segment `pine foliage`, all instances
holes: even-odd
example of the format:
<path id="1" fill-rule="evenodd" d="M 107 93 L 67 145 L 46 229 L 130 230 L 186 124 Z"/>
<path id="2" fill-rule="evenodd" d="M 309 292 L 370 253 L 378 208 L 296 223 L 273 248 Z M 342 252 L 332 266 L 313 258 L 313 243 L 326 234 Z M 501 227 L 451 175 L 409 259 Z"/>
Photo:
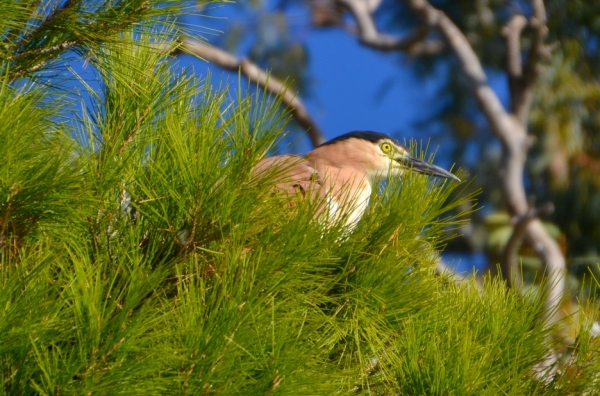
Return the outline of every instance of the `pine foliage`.
<path id="1" fill-rule="evenodd" d="M 595 356 L 597 346 L 589 334 L 590 320 L 585 320 L 578 346 L 563 370 L 550 381 L 536 380 L 535 367 L 553 348 L 540 321 L 541 297 L 532 292 L 523 296 L 507 291 L 503 284 L 489 279 L 481 292 L 472 284 L 458 285 L 434 273 L 435 262 L 449 231 L 461 225 L 461 218 L 448 215 L 453 208 L 473 205 L 470 201 L 451 201 L 452 185 L 413 174 L 387 183 L 373 197 L 370 209 L 353 231 L 314 222 L 310 203 L 301 203 L 292 211 L 287 202 L 269 192 L 269 178 L 254 180 L 251 170 L 281 136 L 287 117 L 263 95 L 230 95 L 180 68 L 155 44 L 158 37 L 175 37 L 177 25 L 151 24 L 148 15 L 122 13 L 143 22 L 107 33 L 106 39 L 89 43 L 88 61 L 96 71 L 100 92 L 88 86 L 88 101 L 76 101 L 54 86 L 15 77 L 23 71 L 32 72 L 30 59 L 20 65 L 18 58 L 6 61 L 0 92 L 0 374 L 3 394 L 244 394 L 469 394 L 473 395 L 593 393 L 600 366 Z M 5 42 L 21 19 L 17 5 L 14 18 L 4 21 Z M 58 59 L 43 63 L 44 72 L 51 72 Z M 153 17 L 163 10 L 150 5 Z M 60 34 L 75 34 L 77 26 Z"/>

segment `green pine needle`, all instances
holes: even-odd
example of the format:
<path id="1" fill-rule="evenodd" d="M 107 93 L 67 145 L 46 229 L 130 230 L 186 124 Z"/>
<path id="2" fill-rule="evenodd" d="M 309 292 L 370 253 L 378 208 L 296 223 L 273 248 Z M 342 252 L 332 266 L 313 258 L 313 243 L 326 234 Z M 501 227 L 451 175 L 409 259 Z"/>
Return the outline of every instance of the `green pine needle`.
<path id="1" fill-rule="evenodd" d="M 7 46 L 0 90 L 0 374 L 4 394 L 324 394 L 557 394 L 593 393 L 600 368 L 597 343 L 590 333 L 597 309 L 590 304 L 581 318 L 582 330 L 570 356 L 552 381 L 539 381 L 534 374 L 535 367 L 554 347 L 540 321 L 542 299 L 535 291 L 523 296 L 510 292 L 497 279 L 486 279 L 482 292 L 468 284 L 454 285 L 433 271 L 439 252 L 467 216 L 458 208 L 474 208 L 474 197 L 452 201 L 453 185 L 414 175 L 389 180 L 373 198 L 370 208 L 352 233 L 338 226 L 327 229 L 314 219 L 311 204 L 301 203 L 292 212 L 287 202 L 268 193 L 269 179 L 253 180 L 251 171 L 282 135 L 289 115 L 264 95 L 249 94 L 231 98 L 226 89 L 213 91 L 210 80 L 199 80 L 189 71 L 179 69 L 154 42 L 177 35 L 179 27 L 168 19 L 181 10 L 175 1 L 161 8 L 156 3 L 67 1 L 58 18 L 43 26 L 53 8 L 45 7 L 38 22 L 29 26 L 33 8 L 14 1 L 1 25 Z M 84 53 L 96 72 L 101 91 L 82 93 L 89 98 L 82 113 L 75 110 L 82 105 L 51 85 L 19 82 L 16 77 L 41 62 L 53 71 L 47 48 L 75 38 L 89 51 Z M 104 37 L 99 27 L 109 23 L 124 29 Z"/>

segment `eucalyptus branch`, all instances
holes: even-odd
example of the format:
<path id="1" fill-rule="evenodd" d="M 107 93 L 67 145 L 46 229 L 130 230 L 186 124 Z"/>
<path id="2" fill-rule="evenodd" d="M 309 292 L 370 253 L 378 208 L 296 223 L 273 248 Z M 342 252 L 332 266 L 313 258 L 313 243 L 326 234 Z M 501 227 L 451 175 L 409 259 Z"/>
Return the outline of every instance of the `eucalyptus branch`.
<path id="1" fill-rule="evenodd" d="M 436 29 L 443 35 L 458 61 L 461 69 L 469 84 L 470 88 L 496 137 L 501 141 L 503 148 L 500 176 L 505 200 L 511 215 L 518 217 L 526 216 L 529 209 L 523 180 L 525 163 L 531 140 L 527 133 L 526 124 L 505 110 L 499 98 L 489 84 L 484 70 L 476 54 L 464 35 L 445 13 L 435 8 L 427 0 L 406 0 L 409 6 L 431 29 Z M 564 278 L 566 270 L 564 257 L 557 244 L 545 229 L 538 218 L 528 221 L 524 234 L 537 255 L 547 267 L 546 273 L 549 279 L 547 285 L 547 294 L 545 302 L 545 312 L 547 323 L 553 323 L 556 319 L 557 307 L 561 300 L 564 292 L 565 283 Z M 543 12 L 543 3 L 539 0 L 533 0 L 537 12 Z M 536 20 L 545 21 L 545 16 L 536 13 Z M 541 43 L 532 47 L 538 48 Z M 528 105 L 524 110 L 529 111 Z M 542 41 L 544 36 L 540 35 Z"/>
<path id="2" fill-rule="evenodd" d="M 530 25 L 533 29 L 533 41 L 527 62 L 525 66 L 524 75 L 528 84 L 533 84 L 538 74 L 538 64 L 540 59 L 545 53 L 545 47 L 544 42 L 548 34 L 547 21 L 545 8 L 543 0 L 532 0 L 534 14 L 530 21 Z"/>
<path id="3" fill-rule="evenodd" d="M 516 115 L 520 110 L 525 108 L 522 104 L 523 98 L 522 92 L 523 80 L 523 72 L 521 48 L 520 42 L 522 31 L 527 25 L 527 20 L 523 15 L 515 14 L 504 28 L 503 33 L 506 39 L 507 57 L 507 70 L 509 86 L 509 90 L 511 97 L 511 112 Z"/>
<path id="4" fill-rule="evenodd" d="M 545 11 L 543 2 L 538 0 L 533 0 L 534 15 L 529 22 L 523 15 L 514 15 L 506 26 L 503 31 L 506 37 L 507 53 L 507 68 L 509 80 L 509 87 L 511 99 L 511 113 L 516 116 L 520 123 L 526 124 L 533 96 L 533 89 L 538 73 L 538 64 L 545 51 L 544 41 L 547 35 Z M 522 57 L 520 43 L 521 33 L 528 23 L 533 29 L 533 41 L 525 67 L 522 66 Z"/>
<path id="5" fill-rule="evenodd" d="M 251 82 L 259 85 L 271 94 L 280 97 L 283 103 L 289 108 L 294 119 L 304 128 L 312 143 L 315 147 L 326 141 L 324 135 L 298 96 L 286 89 L 284 83 L 269 75 L 257 65 L 245 58 L 239 58 L 219 48 L 195 40 L 187 39 L 183 43 L 184 50 L 199 56 L 227 70 L 235 72 L 239 71 Z"/>
<path id="6" fill-rule="evenodd" d="M 535 208 L 531 207 L 524 215 L 517 217 L 512 220 L 513 226 L 512 234 L 507 242 L 503 252 L 501 266 L 503 275 L 508 287 L 513 287 L 520 290 L 522 286 L 522 281 L 520 271 L 518 271 L 518 251 L 523 241 L 530 222 L 540 217 L 550 215 L 554 210 L 554 206 L 550 203 L 539 208 Z"/>
<path id="7" fill-rule="evenodd" d="M 426 0 L 406 0 L 409 6 L 424 22 L 428 26 L 433 29 L 437 29 L 444 37 L 449 47 L 454 53 L 480 107 L 495 133 L 505 145 L 510 144 L 513 137 L 514 122 L 504 108 L 500 100 L 488 82 L 487 76 L 478 58 L 464 34 L 442 11 L 435 8 Z"/>
<path id="8" fill-rule="evenodd" d="M 350 11 L 356 21 L 360 42 L 365 45 L 381 51 L 404 51 L 412 55 L 433 54 L 443 51 L 444 46 L 441 41 L 432 39 L 426 40 L 430 29 L 421 27 L 404 37 L 397 37 L 379 32 L 375 24 L 372 13 L 380 4 L 378 3 L 372 4 L 368 2 L 359 0 L 337 0 L 338 3 Z"/>
<path id="9" fill-rule="evenodd" d="M 544 42 L 548 33 L 548 29 L 546 25 L 546 16 L 544 4 L 542 0 L 532 0 L 534 13 L 528 24 L 533 28 L 533 40 L 523 72 L 523 82 L 520 94 L 519 107 L 513 105 L 516 109 L 515 114 L 522 123 L 526 124 L 533 97 L 533 88 L 539 73 L 539 63 L 545 52 L 545 47 Z"/>

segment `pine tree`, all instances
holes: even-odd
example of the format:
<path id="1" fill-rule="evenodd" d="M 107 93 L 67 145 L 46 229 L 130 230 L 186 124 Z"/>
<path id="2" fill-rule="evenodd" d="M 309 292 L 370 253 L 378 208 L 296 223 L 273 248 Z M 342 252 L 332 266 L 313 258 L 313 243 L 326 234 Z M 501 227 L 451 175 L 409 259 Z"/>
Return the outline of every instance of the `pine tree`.
<path id="1" fill-rule="evenodd" d="M 540 326 L 541 298 L 534 290 L 521 296 L 490 279 L 480 291 L 471 284 L 458 285 L 434 273 L 435 262 L 450 230 L 460 226 L 462 217 L 450 217 L 450 210 L 473 202 L 451 200 L 452 186 L 414 174 L 386 183 L 372 198 L 371 207 L 353 232 L 315 222 L 308 202 L 290 212 L 288 203 L 269 193 L 269 181 L 252 178 L 252 167 L 270 151 L 284 131 L 287 114 L 260 92 L 231 97 L 226 89 L 213 91 L 210 79 L 201 80 L 169 58 L 167 44 L 183 29 L 176 21 L 189 3 L 152 1 L 60 2 L 5 2 L 0 90 L 0 370 L 3 394 L 327 394 L 554 394 L 594 389 L 599 366 L 590 329 L 595 310 L 584 323 L 575 353 L 565 369 L 548 382 L 538 381 L 533 370 L 555 346 L 547 343 L 549 330 Z M 83 79 L 68 62 L 83 58 L 96 77 Z"/>

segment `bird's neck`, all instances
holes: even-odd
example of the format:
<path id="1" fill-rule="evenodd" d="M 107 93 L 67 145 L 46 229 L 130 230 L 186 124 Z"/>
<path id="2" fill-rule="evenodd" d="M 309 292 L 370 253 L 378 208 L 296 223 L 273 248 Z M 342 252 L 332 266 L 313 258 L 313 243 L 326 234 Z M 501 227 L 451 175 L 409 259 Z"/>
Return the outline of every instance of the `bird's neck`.
<path id="1" fill-rule="evenodd" d="M 373 178 L 374 174 L 369 170 L 369 163 L 363 152 L 356 150 L 352 147 L 344 147 L 345 142 L 341 142 L 337 150 L 325 150 L 328 146 L 322 146 L 313 150 L 306 155 L 305 159 L 313 164 L 314 168 L 323 170 L 327 169 L 326 174 L 337 174 L 347 180 L 354 179 L 354 183 L 367 184 L 370 190 L 373 183 Z"/>

